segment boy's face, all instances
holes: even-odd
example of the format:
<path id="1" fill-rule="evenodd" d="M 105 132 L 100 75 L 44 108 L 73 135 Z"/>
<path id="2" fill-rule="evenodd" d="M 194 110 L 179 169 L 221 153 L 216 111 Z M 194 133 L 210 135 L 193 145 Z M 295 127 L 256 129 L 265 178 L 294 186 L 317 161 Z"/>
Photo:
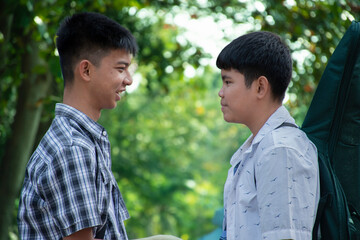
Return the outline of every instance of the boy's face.
<path id="1" fill-rule="evenodd" d="M 245 84 L 245 79 L 244 75 L 234 69 L 228 70 L 221 69 L 221 75 L 223 84 L 218 94 L 221 99 L 221 109 L 223 113 L 225 121 L 235 123 L 241 123 L 246 125 L 250 122 L 251 114 L 254 109 L 255 96 L 253 89 L 253 83 L 248 89 Z"/>
<path id="2" fill-rule="evenodd" d="M 90 71 L 94 71 L 91 74 L 91 84 L 92 84 L 90 89 L 92 98 L 91 101 L 92 106 L 97 110 L 107 109 L 111 109 L 115 107 L 117 103 L 121 98 L 121 93 L 125 91 L 126 87 L 127 86 L 132 84 L 132 78 L 129 71 L 129 67 L 133 56 L 124 50 L 111 50 L 109 54 L 104 57 L 101 61 L 99 66 L 92 65 Z"/>

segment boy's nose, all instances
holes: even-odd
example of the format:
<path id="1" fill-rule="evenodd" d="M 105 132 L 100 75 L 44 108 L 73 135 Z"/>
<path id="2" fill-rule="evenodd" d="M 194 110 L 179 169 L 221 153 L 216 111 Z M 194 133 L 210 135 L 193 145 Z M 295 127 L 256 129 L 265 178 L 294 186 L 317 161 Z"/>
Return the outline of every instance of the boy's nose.
<path id="1" fill-rule="evenodd" d="M 133 80 L 130 74 L 126 74 L 128 75 L 124 78 L 124 83 L 127 85 L 131 85 L 133 82 Z"/>
<path id="2" fill-rule="evenodd" d="M 219 97 L 223 98 L 224 94 L 223 96 L 223 89 L 222 87 L 218 93 Z"/>

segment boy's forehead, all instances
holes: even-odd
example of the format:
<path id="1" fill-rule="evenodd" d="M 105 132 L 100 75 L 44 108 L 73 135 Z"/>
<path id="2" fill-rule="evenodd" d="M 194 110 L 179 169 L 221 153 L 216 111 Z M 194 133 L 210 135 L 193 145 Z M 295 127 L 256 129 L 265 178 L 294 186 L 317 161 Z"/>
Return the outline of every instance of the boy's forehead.
<path id="1" fill-rule="evenodd" d="M 234 75 L 235 74 L 242 74 L 237 70 L 232 68 L 230 69 L 221 69 L 221 75 L 224 79 L 224 77 L 228 77 L 228 78 Z"/>
<path id="2" fill-rule="evenodd" d="M 132 61 L 133 55 L 124 49 L 112 49 L 114 50 L 110 50 L 109 55 L 108 53 L 107 58 L 115 63 L 119 64 L 123 64 L 130 65 L 131 61 Z"/>

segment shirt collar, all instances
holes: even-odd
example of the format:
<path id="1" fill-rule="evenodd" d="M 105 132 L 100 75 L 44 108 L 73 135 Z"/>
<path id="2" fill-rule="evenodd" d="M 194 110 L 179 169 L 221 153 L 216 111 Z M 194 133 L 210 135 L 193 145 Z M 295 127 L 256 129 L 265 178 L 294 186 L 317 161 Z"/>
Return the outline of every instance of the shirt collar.
<path id="1" fill-rule="evenodd" d="M 292 118 L 290 114 L 284 106 L 280 106 L 268 119 L 266 122 L 259 131 L 257 135 L 254 138 L 252 145 L 257 143 L 261 141 L 264 137 L 265 135 L 278 127 L 285 122 L 295 124 L 295 122 L 293 118 Z"/>
<path id="2" fill-rule="evenodd" d="M 74 121 L 87 131 L 93 136 L 99 139 L 103 136 L 106 136 L 107 134 L 104 128 L 98 123 L 93 120 L 85 114 L 82 112 L 68 105 L 61 103 L 57 103 L 55 109 L 55 116 L 68 118 Z"/>
<path id="3" fill-rule="evenodd" d="M 265 135 L 278 127 L 283 123 L 286 122 L 295 124 L 295 122 L 287 110 L 284 106 L 280 106 L 268 119 L 264 125 L 261 128 L 256 136 L 251 135 L 235 153 L 231 159 L 229 163 L 233 166 L 237 164 L 241 161 L 242 158 L 240 156 L 244 153 L 248 153 L 252 152 L 253 146 L 260 142 L 263 139 Z"/>

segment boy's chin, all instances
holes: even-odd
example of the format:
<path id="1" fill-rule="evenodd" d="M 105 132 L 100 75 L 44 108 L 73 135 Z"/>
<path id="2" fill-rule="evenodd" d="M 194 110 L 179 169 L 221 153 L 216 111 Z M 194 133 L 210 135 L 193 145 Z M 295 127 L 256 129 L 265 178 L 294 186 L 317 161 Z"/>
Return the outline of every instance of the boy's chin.
<path id="1" fill-rule="evenodd" d="M 233 123 L 242 124 L 242 123 L 234 119 L 229 118 L 224 115 L 224 120 L 228 123 Z"/>
<path id="2" fill-rule="evenodd" d="M 236 123 L 236 122 L 228 118 L 227 119 L 224 115 L 224 120 L 229 123 Z"/>

